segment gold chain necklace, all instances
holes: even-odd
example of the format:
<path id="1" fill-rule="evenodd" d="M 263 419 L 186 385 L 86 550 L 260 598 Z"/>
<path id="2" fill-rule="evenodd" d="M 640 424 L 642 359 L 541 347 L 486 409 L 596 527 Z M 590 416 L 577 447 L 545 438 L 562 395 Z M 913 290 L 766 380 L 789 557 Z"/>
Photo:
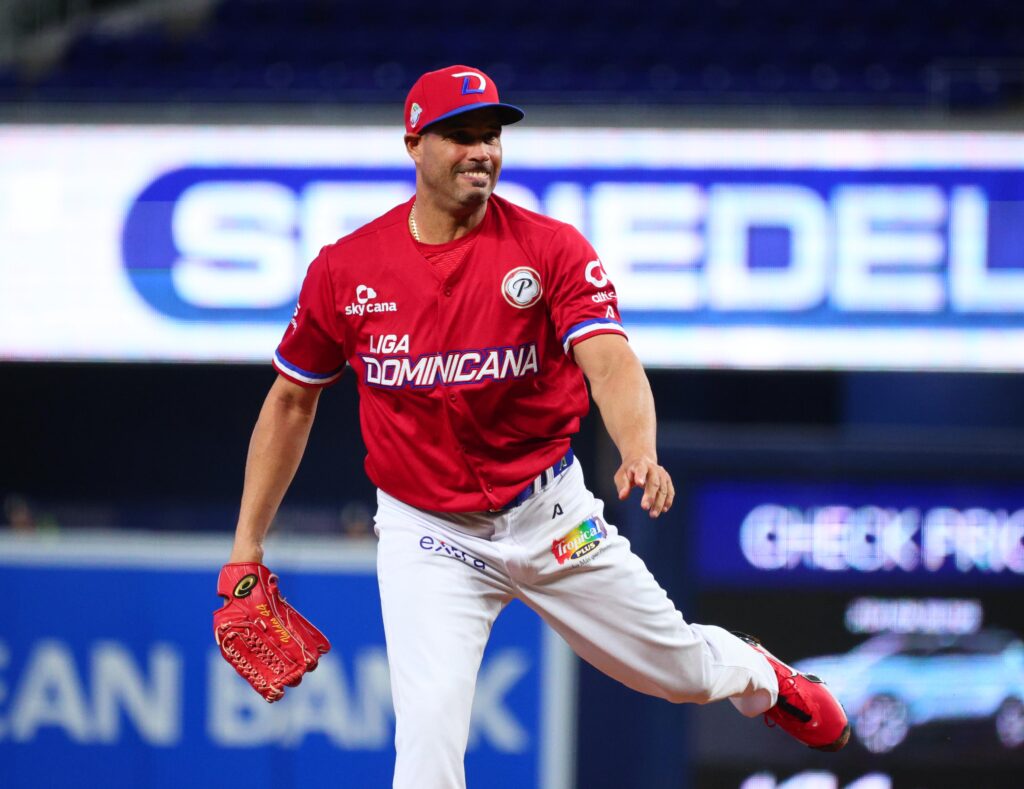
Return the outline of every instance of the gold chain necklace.
<path id="1" fill-rule="evenodd" d="M 409 225 L 412 236 L 418 242 L 420 242 L 420 238 L 416 221 L 415 216 L 416 204 L 414 203 L 411 209 L 409 217 Z"/>

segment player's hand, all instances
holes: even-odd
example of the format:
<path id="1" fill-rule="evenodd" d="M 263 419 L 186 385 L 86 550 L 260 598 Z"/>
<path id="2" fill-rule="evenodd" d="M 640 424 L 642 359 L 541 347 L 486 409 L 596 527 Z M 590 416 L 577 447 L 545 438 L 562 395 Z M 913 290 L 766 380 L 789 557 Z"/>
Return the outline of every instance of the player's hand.
<path id="1" fill-rule="evenodd" d="M 654 460 L 645 456 L 633 459 L 626 459 L 614 475 L 619 499 L 625 500 L 633 487 L 641 488 L 643 492 L 641 508 L 649 513 L 650 517 L 656 518 L 671 508 L 675 495 L 674 485 L 668 472 Z"/>
<path id="2" fill-rule="evenodd" d="M 217 592 L 226 602 L 213 616 L 215 638 L 223 656 L 250 685 L 270 703 L 282 698 L 286 686 L 298 685 L 305 673 L 316 669 L 320 657 L 329 651 L 331 645 L 321 632 L 289 604 L 280 594 L 277 576 L 261 563 L 247 562 L 225 564 L 218 578 Z"/>

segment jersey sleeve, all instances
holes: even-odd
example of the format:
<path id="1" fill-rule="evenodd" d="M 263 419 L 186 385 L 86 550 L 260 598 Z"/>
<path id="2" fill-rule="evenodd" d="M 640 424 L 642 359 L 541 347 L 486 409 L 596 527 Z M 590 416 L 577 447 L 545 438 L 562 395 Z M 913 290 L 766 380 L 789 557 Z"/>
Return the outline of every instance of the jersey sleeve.
<path id="1" fill-rule="evenodd" d="M 565 224 L 554 236 L 547 251 L 552 274 L 547 298 L 552 319 L 565 351 L 568 355 L 577 343 L 595 335 L 612 333 L 626 336 L 619 313 L 615 290 L 592 246 L 574 227 Z"/>
<path id="2" fill-rule="evenodd" d="M 279 373 L 295 383 L 309 387 L 322 387 L 335 382 L 342 374 L 347 359 L 342 333 L 339 329 L 332 286 L 327 264 L 326 250 L 322 250 L 320 254 L 309 266 L 301 289 L 297 306 L 273 359 L 274 367 Z"/>

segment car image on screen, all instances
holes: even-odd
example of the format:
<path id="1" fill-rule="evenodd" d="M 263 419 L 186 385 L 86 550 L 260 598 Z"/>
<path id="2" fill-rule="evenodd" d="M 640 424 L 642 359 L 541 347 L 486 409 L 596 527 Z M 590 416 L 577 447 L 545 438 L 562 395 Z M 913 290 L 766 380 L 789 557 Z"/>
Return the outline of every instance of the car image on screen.
<path id="1" fill-rule="evenodd" d="M 1008 630 L 986 629 L 968 634 L 883 633 L 869 639 L 845 654 L 808 658 L 793 664 L 799 671 L 824 677 L 848 712 L 855 737 L 868 750 L 877 754 L 891 751 L 905 740 L 911 728 L 932 722 L 992 719 L 993 734 L 1005 748 L 1015 748 L 1024 743 L 1024 641 Z"/>

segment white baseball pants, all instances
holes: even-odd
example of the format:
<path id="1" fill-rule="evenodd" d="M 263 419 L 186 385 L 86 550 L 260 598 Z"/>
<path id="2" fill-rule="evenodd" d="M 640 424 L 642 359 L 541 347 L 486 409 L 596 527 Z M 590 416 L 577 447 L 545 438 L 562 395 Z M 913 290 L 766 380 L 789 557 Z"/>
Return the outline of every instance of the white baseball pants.
<path id="1" fill-rule="evenodd" d="M 418 510 L 379 490 L 376 530 L 379 537 L 378 575 L 396 720 L 395 789 L 464 789 L 464 759 L 476 678 L 491 627 L 503 607 L 516 597 L 539 613 L 567 642 L 580 657 L 630 688 L 674 702 L 704 703 L 729 698 L 745 715 L 759 715 L 775 703 L 778 682 L 766 658 L 723 628 L 688 623 L 615 527 L 603 521 L 603 505 L 585 486 L 578 461 L 523 504 L 509 511 L 454 514 Z"/>

